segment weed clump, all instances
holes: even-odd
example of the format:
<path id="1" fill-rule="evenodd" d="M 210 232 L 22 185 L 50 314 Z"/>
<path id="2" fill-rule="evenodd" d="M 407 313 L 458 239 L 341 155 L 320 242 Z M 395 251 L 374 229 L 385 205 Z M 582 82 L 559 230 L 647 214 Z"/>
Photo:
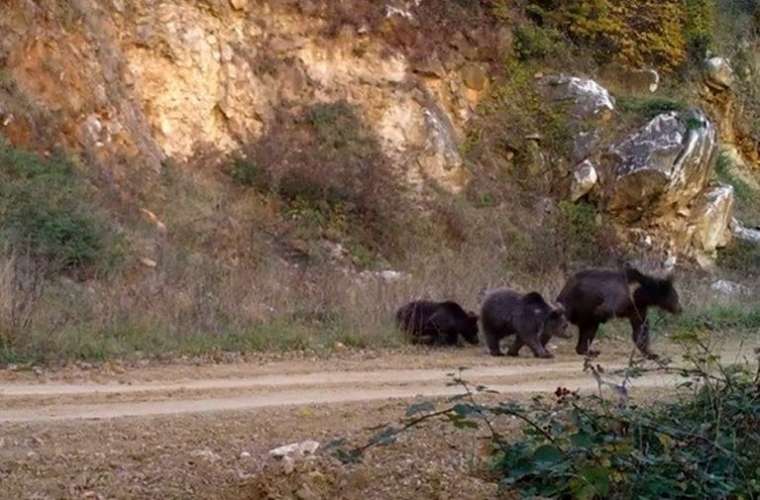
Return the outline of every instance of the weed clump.
<path id="1" fill-rule="evenodd" d="M 348 237 L 369 248 L 394 252 L 393 238 L 402 228 L 400 223 L 403 189 L 381 148 L 376 136 L 360 119 L 354 107 L 343 101 L 315 104 L 301 111 L 282 110 L 266 135 L 259 141 L 249 147 L 245 159 L 236 160 L 229 171 L 234 182 L 279 197 L 286 205 L 284 212 L 289 218 L 302 220 L 307 226 L 315 226 L 336 236 Z"/>
<path id="2" fill-rule="evenodd" d="M 682 338 L 684 342 L 696 344 L 687 348 L 685 368 L 674 368 L 667 364 L 647 369 L 634 359 L 625 369 L 612 374 L 587 360 L 585 369 L 599 384 L 599 395 L 585 395 L 559 387 L 551 397 L 535 396 L 529 404 L 503 399 L 493 403 L 480 403 L 479 394 L 493 392 L 483 386 L 471 387 L 463 378 L 463 372 L 451 374 L 452 384 L 462 386 L 462 394 L 451 398 L 452 403 L 442 408 L 427 400 L 410 405 L 400 425 L 382 426 L 366 445 L 348 449 L 341 443 L 335 447 L 334 456 L 345 462 L 358 462 L 369 448 L 393 444 L 399 435 L 427 421 L 438 419 L 461 431 L 481 429 L 489 433 L 493 459 L 492 470 L 503 495 L 517 494 L 525 498 L 661 498 L 676 499 L 699 498 L 756 498 L 760 492 L 757 470 L 760 465 L 760 450 L 755 444 L 760 416 L 760 372 L 749 365 L 720 366 L 719 359 L 696 337 Z M 648 404 L 632 402 L 628 390 L 629 382 L 649 372 L 680 376 L 685 380 L 675 398 Z M 507 417 L 521 422 L 521 434 L 503 434 L 496 430 L 497 421 Z M 603 387 L 614 387 L 614 397 L 604 397 Z"/>
<path id="3" fill-rule="evenodd" d="M 562 35 L 556 30 L 549 28 L 545 28 L 529 23 L 518 26 L 515 32 L 515 50 L 520 60 L 542 59 L 559 53 L 565 49 L 563 42 Z"/>
<path id="4" fill-rule="evenodd" d="M 60 158 L 44 159 L 33 154 L 0 145 L 0 232 L 6 245 L 4 251 L 31 256 L 42 261 L 53 271 L 80 271 L 108 261 L 114 248 L 109 248 L 109 244 L 115 237 L 105 218 L 88 200 L 91 193 L 70 162 Z"/>
<path id="5" fill-rule="evenodd" d="M 618 98 L 617 103 L 618 109 L 624 113 L 629 113 L 645 120 L 650 120 L 661 114 L 675 111 L 680 112 L 687 109 L 687 104 L 681 101 L 664 97 L 624 97 Z"/>

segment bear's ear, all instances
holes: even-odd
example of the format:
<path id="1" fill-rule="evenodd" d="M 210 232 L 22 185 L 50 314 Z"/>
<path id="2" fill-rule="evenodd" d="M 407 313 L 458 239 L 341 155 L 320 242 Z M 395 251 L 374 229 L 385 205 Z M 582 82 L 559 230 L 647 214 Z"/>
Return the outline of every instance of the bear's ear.
<path id="1" fill-rule="evenodd" d="M 540 293 L 536 292 L 531 292 L 523 296 L 522 301 L 526 304 L 532 306 L 541 306 L 545 304 L 545 301 Z"/>

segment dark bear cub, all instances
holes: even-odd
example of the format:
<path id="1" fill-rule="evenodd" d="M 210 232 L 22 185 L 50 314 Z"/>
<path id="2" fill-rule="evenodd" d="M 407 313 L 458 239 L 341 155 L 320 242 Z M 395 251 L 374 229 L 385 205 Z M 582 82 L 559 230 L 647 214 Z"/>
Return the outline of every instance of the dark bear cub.
<path id="1" fill-rule="evenodd" d="M 410 337 L 411 342 L 416 344 L 457 346 L 459 336 L 472 345 L 478 344 L 478 318 L 476 314 L 465 310 L 458 304 L 451 301 L 439 302 L 419 300 L 409 303 L 400 308 L 396 314 L 397 326 Z"/>
<path id="2" fill-rule="evenodd" d="M 565 308 L 568 320 L 579 328 L 579 335 L 576 353 L 583 355 L 598 355 L 600 352 L 589 349 L 600 325 L 614 318 L 627 318 L 631 324 L 633 341 L 639 350 L 647 357 L 657 357 L 649 350 L 649 339 L 650 335 L 647 314 L 649 307 L 658 307 L 670 313 L 677 314 L 682 312 L 678 294 L 673 284 L 673 277 L 659 278 L 650 276 L 630 267 L 620 270 L 592 269 L 580 272 L 569 279 L 557 299 Z"/>
<path id="3" fill-rule="evenodd" d="M 552 358 L 553 354 L 548 351 L 545 346 L 553 336 L 568 338 L 566 334 L 567 323 L 562 309 L 550 306 L 538 292 L 532 292 L 524 295 L 510 289 L 503 288 L 489 292 L 485 297 L 481 311 L 481 321 L 486 342 L 492 356 L 503 356 L 500 347 L 500 340 L 513 334 L 516 338 L 506 354 L 517 357 L 521 348 L 526 344 L 537 358 Z"/>

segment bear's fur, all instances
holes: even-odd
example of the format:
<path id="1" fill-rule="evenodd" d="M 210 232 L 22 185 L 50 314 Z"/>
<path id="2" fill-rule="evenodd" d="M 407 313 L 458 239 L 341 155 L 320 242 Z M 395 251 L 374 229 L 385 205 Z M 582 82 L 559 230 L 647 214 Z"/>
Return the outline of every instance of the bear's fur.
<path id="1" fill-rule="evenodd" d="M 419 300 L 406 304 L 397 311 L 396 318 L 398 327 L 408 335 L 412 343 L 431 345 L 445 345 L 452 346 L 457 345 L 459 336 L 469 343 L 474 345 L 478 344 L 478 317 L 475 313 L 466 311 L 456 302 L 449 301 L 439 302 Z"/>
<path id="2" fill-rule="evenodd" d="M 507 336 L 516 335 L 515 339 L 507 354 L 511 356 L 518 356 L 521 348 L 526 344 L 537 358 L 550 358 L 554 356 L 544 347 L 553 336 L 566 338 L 565 332 L 567 325 L 562 309 L 551 307 L 538 292 L 532 292 L 524 295 L 511 289 L 501 288 L 490 292 L 486 295 L 481 310 L 481 320 L 485 340 L 490 352 L 494 356 L 503 356 L 500 347 L 500 341 Z"/>
<path id="3" fill-rule="evenodd" d="M 635 269 L 628 267 L 622 270 L 593 269 L 582 271 L 570 278 L 556 300 L 564 306 L 568 320 L 579 328 L 579 335 L 576 353 L 583 355 L 598 355 L 598 351 L 589 350 L 600 325 L 614 318 L 627 318 L 631 323 L 633 340 L 638 349 L 647 357 L 657 357 L 649 349 L 649 326 L 647 320 L 647 312 L 650 307 L 658 307 L 673 314 L 679 314 L 681 310 L 678 294 L 673 284 L 672 276 L 662 279 L 646 275 Z"/>

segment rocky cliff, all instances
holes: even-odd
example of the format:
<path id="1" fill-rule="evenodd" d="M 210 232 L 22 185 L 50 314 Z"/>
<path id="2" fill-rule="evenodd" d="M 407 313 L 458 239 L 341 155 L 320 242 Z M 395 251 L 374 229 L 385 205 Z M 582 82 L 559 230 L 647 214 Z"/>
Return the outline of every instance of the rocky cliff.
<path id="1" fill-rule="evenodd" d="M 377 136 L 383 154 L 408 186 L 419 192 L 427 185 L 454 194 L 464 192 L 474 173 L 462 151 L 480 105 L 492 92 L 503 62 L 513 51 L 513 25 L 494 15 L 491 7 L 469 11 L 458 3 L 417 0 L 330 2 L 311 0 L 99 1 L 91 0 L 53 1 L 9 0 L 0 5 L 0 132 L 12 145 L 47 153 L 60 146 L 97 168 L 99 178 L 126 199 L 141 204 L 168 163 L 196 170 L 226 161 L 263 137 L 283 110 L 293 113 L 318 103 L 346 102 L 356 109 L 363 123 Z M 591 200 L 613 217 L 629 241 L 646 240 L 670 255 L 685 255 L 709 266 L 717 249 L 729 243 L 733 204 L 732 188 L 713 183 L 711 173 L 720 142 L 734 140 L 726 91 L 731 85 L 731 72 L 716 59 L 708 64 L 709 91 L 695 109 L 661 113 L 636 126 L 617 126 L 615 95 L 604 88 L 604 73 L 598 82 L 568 70 L 562 74 L 536 75 L 535 82 L 547 102 L 572 103 L 569 118 L 574 136 L 573 151 L 564 158 L 548 158 L 576 180 L 559 197 Z M 655 91 L 661 76 L 651 69 L 623 77 L 616 71 L 616 81 L 642 79 L 643 93 Z M 523 130 L 526 137 L 543 130 Z"/>
<path id="2" fill-rule="evenodd" d="M 429 13 L 417 3 L 358 2 L 346 12 L 313 2 L 210 1 L 206 2 L 112 1 L 77 0 L 63 3 L 22 1 L 4 2 L 1 24 L 5 35 L 0 42 L 6 90 L 0 102 L 4 135 L 14 143 L 34 147 L 56 143 L 85 153 L 89 159 L 112 171 L 116 179 L 129 178 L 138 165 L 148 172 L 159 172 L 163 161 L 187 162 L 200 152 L 232 153 L 261 136 L 279 108 L 344 100 L 359 107 L 363 118 L 381 138 L 384 151 L 412 183 L 431 178 L 449 191 L 460 191 L 468 179 L 458 149 L 461 131 L 488 85 L 484 63 L 499 57 L 497 49 L 483 56 L 467 36 L 480 36 L 463 30 L 452 41 L 456 61 L 441 60 L 435 50 L 413 59 L 414 39 L 402 46 L 388 34 L 413 30 L 427 31 L 419 25 Z M 490 33 L 487 40 L 475 40 L 490 45 L 495 39 Z"/>

